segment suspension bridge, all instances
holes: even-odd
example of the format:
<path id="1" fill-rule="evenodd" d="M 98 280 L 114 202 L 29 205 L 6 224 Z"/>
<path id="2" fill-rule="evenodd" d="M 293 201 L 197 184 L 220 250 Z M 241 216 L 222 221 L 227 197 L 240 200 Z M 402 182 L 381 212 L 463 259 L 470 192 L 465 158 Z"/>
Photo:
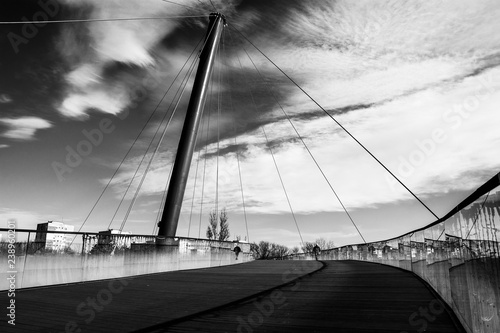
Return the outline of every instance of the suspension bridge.
<path id="1" fill-rule="evenodd" d="M 78 231 L 59 231 L 16 229 L 13 261 L 6 255 L 2 268 L 3 286 L 1 294 L 8 311 L 1 321 L 2 331 L 81 332 L 279 332 L 283 331 L 344 332 L 498 332 L 500 325 L 499 245 L 497 224 L 500 217 L 500 174 L 494 175 L 441 218 L 331 112 L 324 108 L 250 39 L 220 13 L 212 13 L 205 36 L 199 39 L 98 197 Z M 288 140 L 300 145 L 314 167 L 357 239 L 355 243 L 313 253 L 294 253 L 270 261 L 252 260 L 247 209 L 254 204 L 247 196 L 252 183 L 242 172 L 243 149 L 249 142 L 238 142 L 236 133 L 260 132 L 263 140 L 255 145 L 267 151 L 299 242 L 304 245 L 303 228 L 295 211 L 290 191 L 277 155 L 281 145 Z M 328 121 L 351 140 L 375 165 L 388 175 L 429 215 L 433 222 L 399 236 L 374 241 L 368 238 L 326 170 L 299 125 L 304 119 Z M 158 167 L 171 163 L 167 174 L 151 234 L 123 234 L 145 184 Z M 241 211 L 243 237 L 233 242 L 202 238 L 205 226 L 201 221 L 208 212 L 214 212 L 217 221 L 222 207 Z M 318 109 L 310 116 L 288 113 L 275 87 L 282 82 L 271 80 L 258 65 L 263 61 L 276 70 Z M 123 194 L 108 225 L 109 234 L 83 231 L 109 189 L 117 184 L 123 187 Z M 160 153 L 188 86 L 191 91 L 175 157 Z M 289 138 L 272 137 L 273 125 L 263 118 L 253 119 L 265 103 L 271 103 L 293 135 Z M 123 167 L 147 131 L 153 133 L 128 182 L 117 181 Z M 45 253 L 43 240 L 49 235 L 72 235 L 69 253 Z M 238 179 L 231 182 L 231 193 L 223 192 L 225 174 L 229 168 Z M 188 237 L 179 236 L 178 225 L 183 215 Z M 215 171 L 214 183 L 209 183 L 207 168 Z M 233 152 L 230 168 L 221 164 Z M 228 52 L 237 52 L 234 63 L 228 60 Z M 121 223 L 116 234 L 110 233 L 116 221 Z M 237 87 L 233 93 L 225 93 L 223 87 Z M 271 101 L 261 101 L 263 88 Z M 258 61 L 251 55 L 250 48 L 262 57 Z M 7 239 L 12 229 L 0 229 Z M 159 115 L 168 96 L 170 105 Z M 238 255 L 233 251 L 238 245 L 243 252 Z"/>

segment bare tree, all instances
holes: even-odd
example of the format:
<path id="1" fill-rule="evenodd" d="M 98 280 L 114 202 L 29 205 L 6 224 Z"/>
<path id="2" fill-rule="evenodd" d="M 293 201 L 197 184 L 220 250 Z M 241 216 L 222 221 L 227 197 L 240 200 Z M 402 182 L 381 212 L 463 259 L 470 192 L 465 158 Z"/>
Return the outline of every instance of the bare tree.
<path id="1" fill-rule="evenodd" d="M 255 260 L 256 259 L 281 259 L 290 253 L 290 250 L 286 246 L 265 241 L 261 241 L 259 244 L 253 243 L 251 245 L 251 252 Z"/>
<path id="2" fill-rule="evenodd" d="M 277 244 L 272 244 L 271 250 L 272 256 L 272 257 L 281 259 L 285 256 L 289 254 L 290 250 L 286 246 Z"/>
<path id="3" fill-rule="evenodd" d="M 327 240 L 323 238 L 319 238 L 315 240 L 315 243 L 319 246 L 321 250 L 325 250 L 334 248 L 335 246 L 334 242 L 331 240 Z"/>
<path id="4" fill-rule="evenodd" d="M 302 247 L 302 251 L 305 253 L 312 253 L 313 251 L 314 246 L 317 245 L 319 246 L 321 250 L 325 250 L 334 248 L 335 246 L 334 242 L 331 240 L 326 240 L 323 238 L 319 238 L 312 242 L 305 242 L 303 246 Z"/>
<path id="5" fill-rule="evenodd" d="M 315 245 L 315 243 L 311 242 L 305 242 L 302 247 L 302 251 L 305 253 L 310 253 L 312 252 Z"/>
<path id="6" fill-rule="evenodd" d="M 260 244 L 252 243 L 251 246 L 251 252 L 254 259 L 268 259 L 270 256 L 271 252 L 270 251 L 271 245 L 272 244 L 266 241 L 262 241 L 258 243 Z"/>

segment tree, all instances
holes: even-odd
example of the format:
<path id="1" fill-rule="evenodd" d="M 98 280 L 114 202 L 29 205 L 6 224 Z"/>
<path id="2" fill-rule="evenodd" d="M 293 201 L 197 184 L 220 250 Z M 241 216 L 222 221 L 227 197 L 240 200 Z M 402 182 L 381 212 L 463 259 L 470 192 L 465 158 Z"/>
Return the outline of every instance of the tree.
<path id="1" fill-rule="evenodd" d="M 218 239 L 220 241 L 224 241 L 228 240 L 230 236 L 227 213 L 225 208 L 223 209 L 222 209 L 219 216 L 220 228 Z"/>
<path id="2" fill-rule="evenodd" d="M 253 258 L 257 260 L 260 259 L 268 259 L 270 256 L 270 252 L 271 244 L 266 241 L 262 241 L 258 243 L 260 244 L 253 243 L 251 244 L 251 248 L 250 248 Z"/>
<path id="3" fill-rule="evenodd" d="M 206 233 L 206 237 L 210 240 L 211 240 L 215 237 L 214 236 L 213 232 L 210 226 L 208 226 L 207 229 Z"/>
<path id="4" fill-rule="evenodd" d="M 271 251 L 272 257 L 282 259 L 282 258 L 290 253 L 290 251 L 287 246 L 276 244 L 271 244 L 273 245 L 271 249 Z"/>
<path id="5" fill-rule="evenodd" d="M 314 245 L 315 247 L 315 243 L 311 242 L 307 242 L 303 243 L 302 249 L 303 253 L 311 253 L 313 250 Z"/>
<path id="6" fill-rule="evenodd" d="M 320 247 L 321 250 L 325 250 L 334 248 L 335 246 L 334 242 L 331 240 L 326 240 L 323 238 L 319 238 L 312 242 L 305 242 L 303 246 L 302 247 L 302 251 L 305 253 L 312 253 L 313 249 L 316 244 Z"/>
<path id="7" fill-rule="evenodd" d="M 315 243 L 319 246 L 321 250 L 325 250 L 334 248 L 335 246 L 334 242 L 331 240 L 326 240 L 323 238 L 319 238 L 315 240 Z"/>
<path id="8" fill-rule="evenodd" d="M 220 211 L 219 217 L 218 218 L 217 213 L 215 210 L 209 213 L 209 224 L 207 228 L 206 235 L 208 239 L 213 240 L 225 241 L 229 239 L 230 236 L 228 220 L 228 216 L 225 208 Z M 218 223 L 217 219 L 219 218 L 219 223 Z"/>
<path id="9" fill-rule="evenodd" d="M 253 243 L 251 245 L 250 250 L 254 259 L 259 260 L 259 259 L 264 260 L 282 258 L 290 253 L 290 250 L 286 246 L 278 244 L 265 241 L 261 241 L 259 244 Z"/>

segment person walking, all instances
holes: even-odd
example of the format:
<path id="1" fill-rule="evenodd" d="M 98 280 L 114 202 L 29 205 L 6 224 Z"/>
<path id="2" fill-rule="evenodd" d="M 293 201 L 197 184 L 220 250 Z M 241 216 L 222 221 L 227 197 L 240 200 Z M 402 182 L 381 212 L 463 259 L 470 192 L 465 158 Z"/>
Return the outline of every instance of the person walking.
<path id="1" fill-rule="evenodd" d="M 238 256 L 241 251 L 241 249 L 237 244 L 233 250 L 234 251 L 236 256 L 236 260 L 238 260 Z"/>
<path id="2" fill-rule="evenodd" d="M 318 255 L 319 255 L 321 251 L 320 247 L 316 244 L 315 245 L 313 248 L 313 252 L 315 257 L 316 262 L 318 259 Z"/>

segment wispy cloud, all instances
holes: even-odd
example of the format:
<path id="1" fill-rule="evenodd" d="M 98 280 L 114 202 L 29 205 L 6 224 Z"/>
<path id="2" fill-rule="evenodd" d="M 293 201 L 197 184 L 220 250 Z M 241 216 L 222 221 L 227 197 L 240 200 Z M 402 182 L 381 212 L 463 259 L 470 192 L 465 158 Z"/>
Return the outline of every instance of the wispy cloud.
<path id="1" fill-rule="evenodd" d="M 330 111 L 400 177 L 422 197 L 449 191 L 470 189 L 480 181 L 477 175 L 500 166 L 491 153 L 499 139 L 493 127 L 498 116 L 492 109 L 499 97 L 496 70 L 486 71 L 486 67 L 493 68 L 500 39 L 490 33 L 499 24 L 494 18 L 498 6 L 489 1 L 474 7 L 471 14 L 463 1 L 457 5 L 445 2 L 436 5 L 389 1 L 381 5 L 366 1 L 356 3 L 339 1 L 319 4 L 310 3 L 288 8 L 285 15 L 277 17 L 276 13 L 260 12 L 260 19 L 276 23 L 276 29 L 261 36 L 254 35 L 266 53 L 289 73 L 326 108 Z M 260 204 L 247 206 L 251 213 L 283 213 L 289 210 L 268 148 L 272 149 L 295 211 L 306 214 L 343 210 L 277 105 L 269 101 L 250 121 L 255 125 L 236 133 L 236 146 L 230 134 L 217 145 L 211 142 L 202 152 L 204 176 L 201 171 L 195 176 L 195 159 L 186 193 L 198 193 L 204 177 L 206 198 L 195 196 L 195 204 L 214 201 L 216 192 L 224 206 L 242 209 L 237 155 L 247 202 Z M 314 154 L 325 173 L 349 208 L 353 209 L 374 206 L 409 199 L 409 195 L 392 182 L 379 166 L 326 116 L 301 94 L 285 85 L 271 85 L 278 76 L 266 60 L 255 60 L 271 84 L 260 82 L 268 91 L 279 88 L 284 90 L 275 92 Z M 401 161 L 419 149 L 418 143 L 427 140 L 436 128 L 446 131 L 447 138 L 409 175 L 401 174 Z M 492 74 L 494 78 L 487 100 L 482 100 L 475 113 L 462 120 L 458 131 L 453 127 L 461 115 L 448 113 L 457 104 L 478 93 L 480 80 L 487 81 Z M 99 71 L 88 64 L 67 76 L 74 86 L 80 86 L 91 92 L 101 81 Z M 143 186 L 143 193 L 151 195 L 161 193 L 168 169 L 165 162 L 155 162 Z M 131 167 L 120 174 L 114 185 L 123 190 L 134 171 Z M 138 56 L 131 62 L 138 66 L 149 66 L 148 57 Z M 259 127 L 266 124 L 270 142 L 266 142 Z M 237 64 L 237 57 L 246 58 L 245 52 L 241 51 L 228 61 Z M 128 103 L 114 103 L 116 109 L 107 112 L 116 113 Z M 247 58 L 243 63 L 244 71 L 254 71 Z M 82 103 L 83 97 L 76 95 L 66 100 Z M 120 61 L 118 57 L 105 52 L 107 60 Z M 473 33 L 465 36 L 459 33 L 466 27 Z M 258 19 L 252 11 L 250 25 Z M 470 182 L 456 182 L 459 177 L 467 178 Z M 462 18 L 460 26 L 456 25 L 454 17 Z M 424 34 L 430 25 L 437 28 Z M 91 98 L 96 104 L 100 98 Z"/>
<path id="2" fill-rule="evenodd" d="M 67 93 L 57 108 L 63 116 L 84 119 L 90 110 L 94 110 L 114 114 L 122 112 L 130 103 L 133 98 L 134 82 L 128 82 L 122 78 L 116 81 L 110 73 L 110 67 L 116 64 L 124 64 L 126 71 L 134 67 L 142 69 L 146 72 L 159 71 L 158 65 L 166 65 L 158 62 L 158 57 L 167 57 L 174 52 L 169 50 L 169 44 L 166 48 L 161 45 L 163 40 L 173 32 L 179 25 L 181 21 L 164 19 L 121 22 L 101 22 L 93 24 L 87 28 L 76 29 L 69 27 L 63 32 L 59 45 L 62 53 L 66 55 L 65 59 L 72 59 L 70 66 L 76 68 L 66 75 L 67 87 Z M 93 18 L 134 17 L 157 17 L 183 15 L 193 15 L 193 10 L 185 7 L 156 0 L 122 2 L 118 1 L 105 1 L 89 0 L 81 1 L 65 0 L 74 5 L 90 8 L 88 15 Z M 200 5 L 199 1 L 179 1 L 187 6 L 201 8 L 196 14 L 206 15 L 206 5 Z M 234 8 L 233 2 L 227 2 L 215 1 L 216 6 L 223 7 L 229 11 Z M 86 35 L 87 39 L 80 43 L 75 42 L 79 35 Z M 84 58 L 79 55 L 85 54 Z"/>
<path id="3" fill-rule="evenodd" d="M 23 117 L 19 118 L 0 118 L 0 123 L 7 127 L 8 129 L 0 135 L 3 137 L 11 139 L 25 141 L 29 140 L 33 140 L 37 131 L 38 130 L 51 128 L 52 124 L 48 121 L 41 118 L 35 117 Z"/>
<path id="4" fill-rule="evenodd" d="M 478 60 L 499 52 L 500 38 L 491 35 L 500 25 L 495 18 L 500 9 L 494 1 L 487 1 L 466 10 L 466 1 L 454 2 L 443 1 L 438 4 L 388 1 L 382 3 L 337 1 L 321 3 L 304 3 L 298 10 L 289 10 L 287 16 L 271 19 L 277 20 L 277 32 L 264 32 L 264 36 L 255 36 L 263 50 L 326 108 L 336 108 L 356 104 L 374 103 L 393 98 L 444 81 L 469 75 L 483 65 Z M 307 105 L 296 96 L 287 103 L 304 109 Z M 272 67 L 266 60 L 255 56 L 260 66 L 273 73 Z M 429 26 L 433 27 L 432 32 L 425 33 Z"/>
<path id="5" fill-rule="evenodd" d="M 128 105 L 130 101 L 130 96 L 127 89 L 120 84 L 108 85 L 104 83 L 97 83 L 82 91 L 69 94 L 60 105 L 58 109 L 64 116 L 76 118 L 86 117 L 89 110 L 96 110 L 115 115 L 123 111 Z"/>
<path id="6" fill-rule="evenodd" d="M 493 34 L 500 25 L 495 18 L 500 9 L 495 1 L 486 1 L 470 9 L 466 1 L 453 2 L 443 1 L 436 4 L 390 1 L 382 3 L 337 1 L 318 4 L 311 2 L 301 4 L 299 8 L 288 8 L 280 17 L 261 12 L 261 20 L 277 28 L 250 36 L 260 48 L 377 155 L 422 197 L 457 190 L 469 190 L 484 180 L 478 175 L 491 173 L 500 166 L 492 153 L 500 137 L 492 126 L 500 119 L 493 106 L 498 105 L 500 72 L 496 70 L 500 38 Z M 409 195 L 387 178 L 385 173 L 327 117 L 318 115 L 318 108 L 298 90 L 289 89 L 280 102 L 297 121 L 299 130 L 308 140 L 322 166 L 349 207 L 358 208 L 409 199 Z M 280 146 L 275 158 L 282 168 L 282 176 L 290 190 L 295 209 L 300 212 L 337 211 L 340 207 L 328 191 L 322 193 L 321 177 L 314 181 L 316 171 L 313 164 L 306 163 L 307 157 L 298 143 L 291 141 Z M 249 200 L 271 202 L 271 206 L 262 207 L 261 211 L 282 212 L 288 210 L 285 200 L 277 201 L 273 170 L 262 171 L 268 152 L 259 145 L 249 145 L 246 155 L 251 157 L 242 162 L 242 169 L 251 174 L 251 182 L 261 185 L 258 192 L 246 191 Z M 420 149 L 418 144 L 429 139 L 436 128 L 447 135 L 414 169 L 411 175 L 400 173 L 402 159 L 407 159 Z M 294 136 L 277 106 L 261 110 L 267 123 L 271 123 L 272 140 L 284 141 Z M 283 81 L 276 69 L 256 52 L 250 54 L 273 87 L 262 80 L 261 85 L 283 92 Z M 253 142 L 259 135 L 259 130 L 237 138 L 239 142 Z M 477 105 L 467 106 L 464 115 L 458 114 L 465 103 L 475 103 L 476 95 L 484 96 Z M 253 70 L 251 62 L 243 61 L 245 70 Z M 307 112 L 315 115 L 306 121 Z M 243 50 L 238 57 L 247 58 Z M 305 176 L 296 177 L 300 169 Z M 488 88 L 480 82 L 489 82 Z"/>
<path id="7" fill-rule="evenodd" d="M 229 24 L 243 32 L 424 200 L 454 192 L 471 190 L 500 169 L 500 163 L 495 153 L 500 143 L 498 106 L 500 102 L 500 26 L 498 1 L 486 0 L 472 4 L 466 0 L 429 2 L 392 0 L 382 1 L 241 1 L 212 0 L 215 6 L 227 15 Z M 270 150 L 272 150 L 293 209 L 298 214 L 329 215 L 343 210 L 275 101 L 275 96 L 287 112 L 345 205 L 357 214 L 367 207 L 384 207 L 413 199 L 327 116 L 233 31 L 229 30 L 225 36 L 227 71 L 223 70 L 220 84 L 214 82 L 213 96 L 221 97 L 220 130 L 216 123 L 215 106 L 219 98 L 212 98 L 212 116 L 207 140 L 203 129 L 197 141 L 202 147 L 198 166 L 198 150 L 193 160 L 183 208 L 190 207 L 194 192 L 194 204 L 212 209 L 217 198 L 219 206 L 240 214 L 242 210 L 240 179 L 243 186 L 247 214 L 258 216 L 269 214 L 288 216 L 290 211 Z M 135 88 L 144 86 L 148 92 L 137 111 L 152 109 L 163 95 L 165 86 L 184 62 L 192 47 L 205 33 L 205 18 L 197 21 L 177 21 L 97 22 L 87 25 L 66 25 L 58 27 L 57 48 L 65 62 L 57 78 L 57 94 L 39 94 L 53 103 L 63 117 L 85 120 L 91 111 L 118 115 L 134 104 Z M 66 0 L 74 17 L 108 18 L 113 17 L 191 15 L 213 11 L 209 1 L 179 0 L 184 5 L 200 8 L 199 12 L 157 0 L 131 1 Z M 165 140 L 170 150 L 154 160 L 141 192 L 152 205 L 164 189 L 181 120 L 175 119 Z M 51 123 L 39 118 L 11 118 L 10 114 L 0 119 L 0 136 L 18 140 L 34 139 L 37 130 L 50 127 Z M 113 184 L 115 199 L 123 194 L 141 158 L 135 156 L 124 164 Z M 270 223 L 271 228 L 257 235 L 264 238 L 276 231 L 285 238 L 297 238 L 296 231 L 284 232 Z M 0 103 L 16 106 L 18 94 L 0 94 Z M 243 49 L 243 44 L 265 78 L 261 80 Z M 24 110 L 40 117 L 42 110 L 31 110 L 29 105 Z M 436 129 L 443 135 L 438 143 L 432 138 Z M 131 198 L 141 176 L 135 179 L 129 194 Z M 165 84 L 144 84 L 146 77 Z M 269 142 L 264 139 L 260 126 L 265 126 Z M 235 108 L 228 113 L 230 93 Z M 315 233 L 304 231 L 304 235 L 312 239 Z M 144 131 L 148 137 L 155 128 Z"/>

